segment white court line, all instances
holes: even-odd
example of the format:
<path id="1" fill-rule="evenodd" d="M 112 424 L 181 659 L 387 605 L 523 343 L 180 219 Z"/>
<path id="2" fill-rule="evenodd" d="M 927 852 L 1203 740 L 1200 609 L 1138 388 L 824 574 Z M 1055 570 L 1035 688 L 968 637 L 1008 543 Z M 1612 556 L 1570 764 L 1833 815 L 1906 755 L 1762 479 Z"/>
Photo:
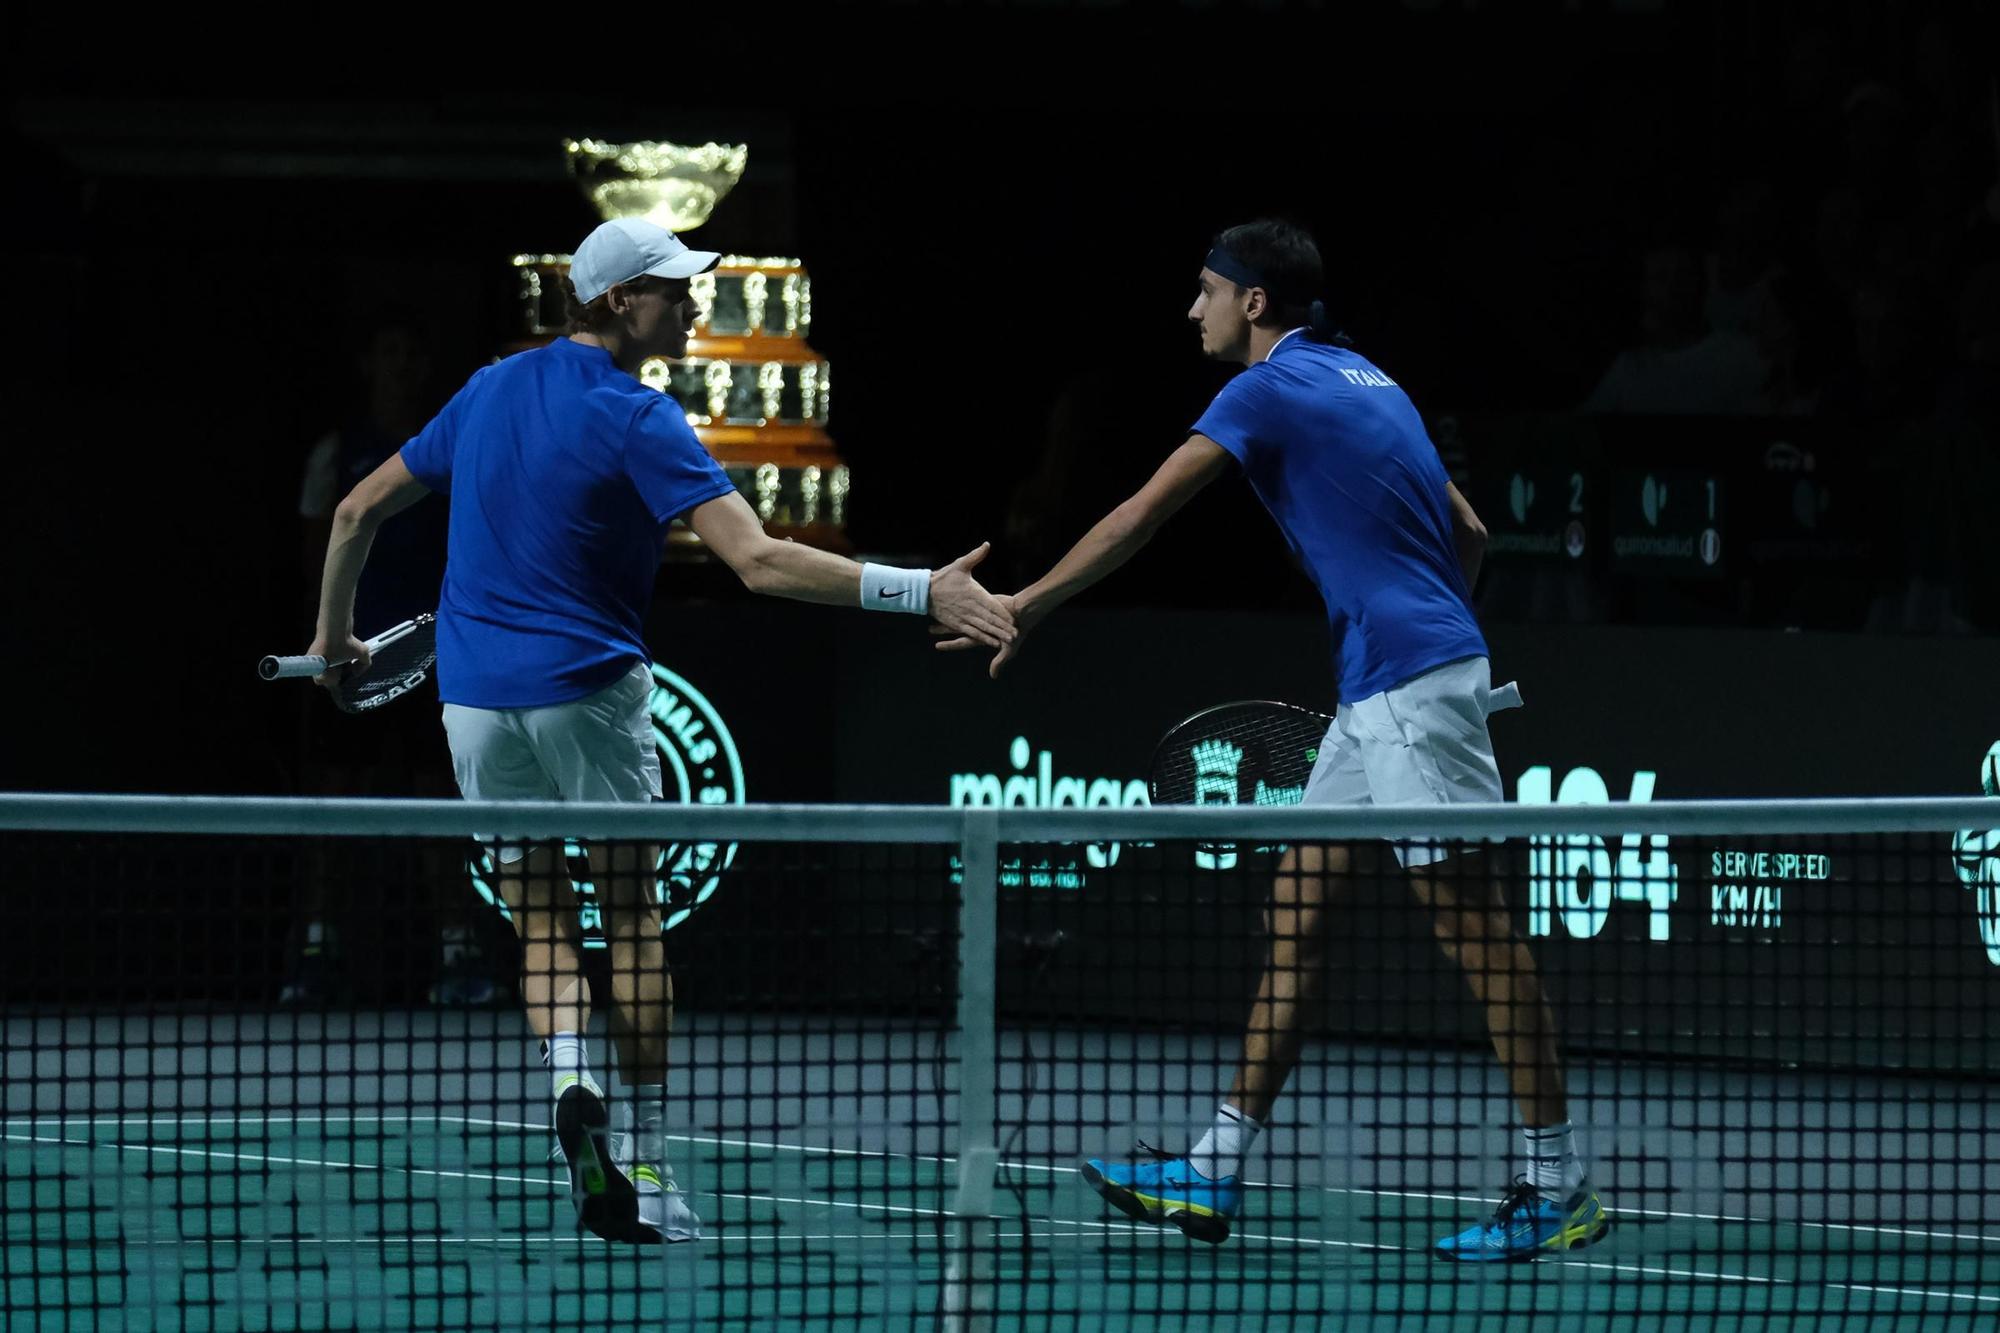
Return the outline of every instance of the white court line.
<path id="1" fill-rule="evenodd" d="M 547 1184 L 557 1188 L 567 1189 L 565 1182 L 533 1178 L 485 1173 L 338 1161 L 147 1145 L 111 1143 L 85 1139 L 53 1138 L 10 1134 L 5 1135 L 6 1141 L 35 1143 L 162 1155 L 223 1159 L 227 1160 L 357 1171 L 391 1171 L 407 1174 L 531 1184 Z"/>
<path id="2" fill-rule="evenodd" d="M 1795 1279 L 1550 1257 L 1536 1263 L 1601 1271 L 1771 1286 L 1815 1285 L 1838 1290 L 2000 1305 L 2000 1297 L 1930 1289 L 1819 1281 L 1810 1283 Z M 371 1171 L 399 1171 L 406 1174 L 546 1185 L 554 1189 L 566 1188 L 563 1182 L 474 1172 L 336 1162 L 145 1145 L 109 1144 L 89 1140 L 55 1139 L 9 1134 L 7 1140 L 83 1147 Z M 905 1206 L 720 1191 L 690 1191 L 708 1197 L 901 1214 L 938 1219 L 954 1216 L 941 1210 Z M 1352 1249 L 1366 1252 L 1426 1254 L 1426 1249 L 1321 1238 L 1238 1232 L 1241 1239 L 1304 1247 Z M 762 1145 L 747 1141 L 690 1136 L 665 1136 L 672 1140 L 738 1146 L 766 1146 L 803 1152 L 830 1151 L 870 1156 L 895 1156 L 868 1150 L 822 1150 L 796 1145 Z M 543 1131 L 544 1125 L 437 1115 L 428 1117 L 408 1116 L 410 1121 L 421 1119 Z M 1122 1231 L 1132 1235 L 1153 1229 L 1139 1225 L 1078 1220 L 1055 1224 L 1079 1230 Z M 951 1158 L 921 1158 L 941 1162 Z"/>
<path id="3" fill-rule="evenodd" d="M 161 1246 L 178 1248 L 196 1245 L 321 1245 L 325 1246 L 422 1245 L 526 1245 L 606 1247 L 607 1242 L 589 1235 L 522 1234 L 510 1236 L 474 1237 L 443 1236 L 375 1237 L 328 1237 L 122 1238 L 125 1245 Z M 769 1243 L 770 1235 L 747 1232 L 705 1235 L 697 1242 L 675 1242 L 665 1247 L 670 1253 L 698 1253 L 697 1247 L 735 1243 Z M 899 1238 L 881 1232 L 859 1233 L 785 1233 L 781 1238 L 786 1241 L 839 1242 L 866 1241 L 900 1244 Z M 635 1255 L 650 1255 L 650 1246 L 632 1246 L 630 1252 Z M 1018 1239 L 1018 1234 L 1003 1238 Z"/>
<path id="4" fill-rule="evenodd" d="M 544 1132 L 549 1127 L 525 1122 L 433 1113 L 386 1112 L 382 1113 L 298 1112 L 258 1114 L 196 1114 L 77 1118 L 61 1118 L 58 1123 L 145 1125 L 155 1123 L 211 1123 L 221 1118 L 233 1123 L 276 1123 L 342 1121 L 399 1123 L 438 1122 Z M 1848 1224 L 1668 1210 L 1619 1207 L 1611 1210 L 1613 1215 L 1743 1224 L 1763 1224 L 1974 1243 L 1981 1245 L 2000 1245 L 2000 1232 L 1965 1233 L 1879 1224 Z M 947 1164 L 956 1163 L 956 1157 L 790 1144 L 769 1141 L 669 1134 L 667 1140 L 707 1146 L 733 1147 L 860 1158 L 899 1159 Z M 1280 1190 L 1308 1190 L 1349 1196 L 1410 1198 L 1479 1205 L 1491 1201 L 1485 1196 L 1328 1186 L 1312 1186 L 1245 1180 L 1247 1187 Z M 1077 1168 L 1002 1161 L 1007 1170 L 1074 1176 Z M 24 1118 L 4 1121 L 10 1127 L 19 1124 L 37 1126 L 42 1121 Z"/>
<path id="5" fill-rule="evenodd" d="M 1867 1232 L 2000 1245 L 2000 1234 L 1949 1232 L 1875 1224 L 1845 1224 L 1803 1220 L 1787 1221 L 1746 1216 L 1621 1207 L 1610 1210 L 1614 1217 L 1621 1215 L 1728 1223 L 1786 1225 L 1804 1228 Z M 711 1146 L 736 1147 L 864 1158 L 893 1158 L 947 1164 L 956 1163 L 956 1157 L 788 1144 L 766 1141 L 687 1135 L 666 1135 L 669 1141 Z M 1490 1197 L 1347 1187 L 1311 1186 L 1244 1180 L 1245 1186 L 1259 1189 L 1307 1190 L 1352 1196 L 1414 1198 L 1472 1204 L 1491 1203 Z M 436 1114 L 436 1121 L 528 1130 L 547 1128 L 527 1123 Z M 1001 1165 L 1009 1170 L 1075 1176 L 1077 1168 L 1002 1160 Z"/>
<path id="6" fill-rule="evenodd" d="M 7 1141 L 141 1153 L 357 1171 L 382 1172 L 539 1185 L 566 1192 L 567 1182 L 548 1177 L 532 1178 L 471 1171 L 457 1171 L 379 1164 L 359 1163 L 198 1149 L 111 1143 L 82 1139 L 36 1137 L 8 1134 Z M 846 1208 L 939 1218 L 956 1216 L 944 1210 L 865 1202 L 808 1199 L 768 1194 L 709 1190 L 689 1192 L 709 1197 L 833 1208 Z"/>
<path id="7" fill-rule="evenodd" d="M 1852 1283 L 1788 1279 L 1750 1275 L 1712 1274 L 1697 1271 L 1647 1266 L 1632 1266 L 1582 1260 L 1557 1260 L 1563 1265 L 1623 1273 L 1636 1272 L 1647 1275 L 1697 1278 L 1772 1286 L 1818 1286 L 1830 1289 L 1888 1295 L 1905 1295 L 2000 1305 L 2000 1296 Z"/>
<path id="8" fill-rule="evenodd" d="M 2000 1305 L 2000 1296 L 1925 1289 L 1838 1282 L 1812 1282 L 1755 1275 L 1548 1257 L 1535 1262 L 1538 1267 L 1572 1267 L 1624 1275 L 1660 1276 L 1774 1287 L 1818 1286 L 1836 1290 Z M 209 1240 L 207 1244 L 423 1245 L 427 1244 L 514 1245 L 526 1243 L 596 1245 L 595 1237 L 525 1236 L 510 1237 L 232 1238 Z M 1029 1232 L 996 1231 L 995 1240 L 1035 1239 L 1044 1241 L 1095 1232 L 1122 1232 L 1128 1235 L 1160 1234 L 1155 1228 L 1136 1224 L 1081 1220 L 1053 1224 L 1049 1229 Z M 1378 1253 L 1428 1254 L 1420 1249 L 1370 1243 L 1238 1231 L 1238 1239 L 1313 1248 L 1336 1248 Z M 713 1197 L 767 1200 L 826 1207 L 876 1208 L 887 1211 L 949 1216 L 929 1210 L 719 1192 Z M 801 1241 L 875 1241 L 895 1243 L 896 1238 L 877 1233 L 785 1233 L 781 1239 Z M 696 1244 L 755 1243 L 771 1238 L 748 1233 L 705 1236 Z M 169 1239 L 135 1243 L 180 1246 L 204 1242 Z"/>

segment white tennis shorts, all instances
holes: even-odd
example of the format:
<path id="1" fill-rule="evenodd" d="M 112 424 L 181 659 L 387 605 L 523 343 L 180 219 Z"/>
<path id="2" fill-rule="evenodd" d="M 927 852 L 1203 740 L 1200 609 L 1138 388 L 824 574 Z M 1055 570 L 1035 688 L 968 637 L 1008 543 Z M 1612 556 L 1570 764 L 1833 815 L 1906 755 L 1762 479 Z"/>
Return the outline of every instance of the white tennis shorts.
<path id="1" fill-rule="evenodd" d="M 1477 656 L 1441 665 L 1373 696 L 1338 706 L 1301 801 L 1307 805 L 1441 805 L 1504 800 L 1503 788 L 1487 725 L 1488 713 L 1521 704 L 1518 688 L 1512 683 L 1493 691 L 1487 658 Z M 1427 866 L 1452 854 L 1452 846 L 1425 842 L 1393 841 L 1399 861 L 1405 867 Z"/>
<path id="2" fill-rule="evenodd" d="M 612 685 L 584 699 L 538 708 L 486 709 L 447 703 L 442 708 L 458 785 L 467 800 L 544 800 L 641 802 L 659 798 L 662 788 L 660 757 L 649 711 L 653 676 L 646 664 L 639 663 Z M 501 846 L 498 859 L 509 864 L 522 858 L 521 846 Z"/>

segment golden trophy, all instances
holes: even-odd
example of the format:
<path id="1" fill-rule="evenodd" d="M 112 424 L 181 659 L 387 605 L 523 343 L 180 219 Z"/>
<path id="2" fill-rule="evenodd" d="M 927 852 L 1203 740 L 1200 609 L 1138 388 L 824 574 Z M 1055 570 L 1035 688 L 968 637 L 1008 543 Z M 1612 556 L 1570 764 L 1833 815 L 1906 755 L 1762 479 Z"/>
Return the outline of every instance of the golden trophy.
<path id="1" fill-rule="evenodd" d="M 850 550 L 845 534 L 849 474 L 825 429 L 830 401 L 830 367 L 806 342 L 811 323 L 811 282 L 800 260 L 725 255 L 717 269 L 691 280 L 699 314 L 684 359 L 650 359 L 640 366 L 640 380 L 677 400 L 701 440 L 773 533 L 832 550 Z M 743 145 L 609 144 L 587 139 L 565 142 L 571 172 L 604 221 L 637 215 L 680 234 L 699 227 L 741 176 L 748 154 Z M 524 338 L 506 350 L 515 351 L 545 343 L 566 330 L 564 287 L 569 255 L 516 255 Z M 700 549 L 692 532 L 676 521 L 669 542 L 676 550 Z"/>

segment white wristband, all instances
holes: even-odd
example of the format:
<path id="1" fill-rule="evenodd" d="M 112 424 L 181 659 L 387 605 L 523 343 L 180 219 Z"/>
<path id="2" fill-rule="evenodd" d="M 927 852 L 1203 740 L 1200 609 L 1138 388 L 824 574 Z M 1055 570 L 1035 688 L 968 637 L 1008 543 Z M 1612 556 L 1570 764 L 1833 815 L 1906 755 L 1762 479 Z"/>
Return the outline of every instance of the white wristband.
<path id="1" fill-rule="evenodd" d="M 861 589 L 862 604 L 865 609 L 926 615 L 929 611 L 929 584 L 931 571 L 866 563 L 862 566 Z"/>

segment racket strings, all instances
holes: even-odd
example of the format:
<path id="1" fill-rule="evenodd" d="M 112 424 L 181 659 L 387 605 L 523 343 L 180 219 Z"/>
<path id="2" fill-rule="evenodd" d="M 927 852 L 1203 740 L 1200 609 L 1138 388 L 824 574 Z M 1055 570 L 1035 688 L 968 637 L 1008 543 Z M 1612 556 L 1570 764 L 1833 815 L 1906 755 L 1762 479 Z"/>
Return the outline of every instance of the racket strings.
<path id="1" fill-rule="evenodd" d="M 411 631 L 373 649 L 368 670 L 341 681 L 337 694 L 339 704 L 349 711 L 366 711 L 389 701 L 421 682 L 434 664 L 436 652 L 435 626 L 429 617 L 423 617 Z"/>
<path id="2" fill-rule="evenodd" d="M 1190 719 L 1172 732 L 1157 757 L 1153 783 L 1155 801 L 1162 804 L 1238 804 L 1283 805 L 1299 803 L 1329 722 L 1323 715 L 1281 705 L 1260 703 L 1224 706 Z"/>

